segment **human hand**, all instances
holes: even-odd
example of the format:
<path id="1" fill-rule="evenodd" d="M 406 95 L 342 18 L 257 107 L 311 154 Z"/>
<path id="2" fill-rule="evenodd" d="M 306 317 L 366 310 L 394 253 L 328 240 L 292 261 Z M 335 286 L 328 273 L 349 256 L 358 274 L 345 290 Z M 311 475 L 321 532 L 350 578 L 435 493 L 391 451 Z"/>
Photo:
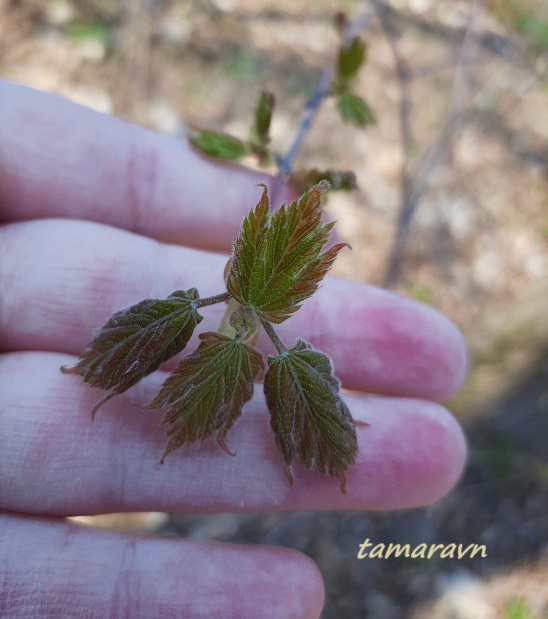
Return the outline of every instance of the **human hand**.
<path id="1" fill-rule="evenodd" d="M 132 402 L 148 403 L 164 379 L 160 371 L 106 404 L 93 425 L 89 413 L 100 395 L 78 377 L 62 375 L 59 367 L 73 364 L 96 330 L 116 310 L 146 298 L 164 298 L 174 290 L 197 286 L 202 297 L 222 291 L 226 254 L 243 218 L 258 200 L 257 182 L 273 183 L 261 174 L 206 162 L 181 142 L 75 106 L 65 100 L 0 81 L 0 494 L 0 617 L 161 617 L 319 617 L 324 591 L 318 570 L 308 558 L 293 550 L 167 539 L 140 538 L 77 526 L 63 520 L 68 515 L 132 511 L 240 512 L 278 510 L 405 509 L 433 502 L 453 487 L 465 462 L 465 443 L 459 426 L 438 401 L 450 396 L 463 381 L 466 363 L 463 343 L 455 326 L 429 308 L 364 284 L 327 277 L 322 287 L 278 332 L 291 346 L 298 335 L 330 355 L 343 386 L 353 391 L 343 396 L 354 418 L 371 425 L 357 427 L 360 449 L 356 465 L 347 470 L 347 495 L 341 494 L 338 481 L 294 466 L 294 487 L 287 487 L 260 388 L 227 437 L 229 447 L 239 452 L 234 458 L 210 444 L 180 449 L 160 465 L 165 437 L 156 414 L 134 409 Z M 203 330 L 216 330 L 225 307 L 204 308 Z M 266 336 L 257 345 L 264 353 L 274 353 Z M 275 205 L 288 196 L 271 195 Z"/>

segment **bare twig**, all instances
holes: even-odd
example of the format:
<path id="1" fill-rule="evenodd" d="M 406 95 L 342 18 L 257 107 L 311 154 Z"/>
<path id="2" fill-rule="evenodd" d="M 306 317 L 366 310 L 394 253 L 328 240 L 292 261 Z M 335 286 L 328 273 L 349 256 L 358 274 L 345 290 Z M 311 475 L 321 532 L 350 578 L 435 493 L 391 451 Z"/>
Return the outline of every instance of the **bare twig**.
<path id="1" fill-rule="evenodd" d="M 450 119 L 442 131 L 428 149 L 422 159 L 417 173 L 413 176 L 407 175 L 407 182 L 403 181 L 402 206 L 398 216 L 394 241 L 388 260 L 386 272 L 383 283 L 385 287 L 389 288 L 394 286 L 400 274 L 405 246 L 412 219 L 420 203 L 432 174 L 444 157 L 455 135 L 469 119 L 473 114 L 463 112 Z"/>
<path id="2" fill-rule="evenodd" d="M 312 121 L 316 114 L 324 98 L 329 94 L 330 86 L 334 73 L 333 67 L 330 64 L 323 72 L 319 82 L 315 91 L 307 104 L 303 117 L 299 126 L 293 142 L 280 161 L 279 168 L 279 176 L 283 178 L 287 176 L 290 172 L 293 161 L 301 147 L 303 141 L 310 128 Z"/>
<path id="3" fill-rule="evenodd" d="M 401 259 L 403 244 L 408 231 L 410 221 L 418 203 L 418 199 L 412 201 L 413 183 L 409 168 L 409 160 L 412 147 L 412 138 L 410 122 L 411 107 L 409 90 L 410 80 L 410 74 L 406 64 L 400 53 L 397 42 L 398 35 L 391 17 L 391 9 L 380 1 L 374 0 L 381 25 L 392 51 L 398 80 L 400 88 L 400 134 L 403 166 L 401 176 L 401 197 L 402 205 L 398 218 L 396 236 L 388 264 L 387 274 L 384 282 L 385 286 L 389 286 L 396 275 Z"/>
<path id="4" fill-rule="evenodd" d="M 471 73 L 470 69 L 474 64 L 477 50 L 479 43 L 478 23 L 482 0 L 473 0 L 462 43 L 458 54 L 448 116 L 451 119 L 462 111 L 465 105 L 466 99 L 470 91 Z"/>
<path id="5" fill-rule="evenodd" d="M 473 65 L 472 58 L 476 49 L 478 16 L 481 9 L 482 0 L 474 0 L 458 56 L 447 118 L 444 128 L 425 153 L 413 174 L 409 171 L 409 157 L 411 142 L 410 121 L 409 74 L 398 50 L 395 30 L 391 21 L 390 9 L 382 3 L 375 0 L 382 26 L 392 49 L 400 86 L 400 107 L 401 141 L 404 161 L 402 173 L 401 196 L 401 207 L 398 217 L 393 245 L 388 260 L 383 284 L 387 287 L 392 287 L 398 279 L 402 267 L 404 248 L 412 219 L 419 205 L 434 170 L 447 155 L 455 135 L 469 119 L 472 114 L 466 110 L 465 102 L 470 89 L 470 70 Z"/>

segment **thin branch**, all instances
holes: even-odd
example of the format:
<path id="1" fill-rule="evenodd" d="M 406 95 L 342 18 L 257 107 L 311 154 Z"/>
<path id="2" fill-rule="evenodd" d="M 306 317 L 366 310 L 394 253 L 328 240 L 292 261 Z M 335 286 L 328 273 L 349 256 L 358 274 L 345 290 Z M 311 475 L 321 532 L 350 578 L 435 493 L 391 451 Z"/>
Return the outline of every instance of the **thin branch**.
<path id="1" fill-rule="evenodd" d="M 412 219 L 420 203 L 432 174 L 435 169 L 444 157 L 455 135 L 474 114 L 464 112 L 452 118 L 426 152 L 419 167 L 419 171 L 415 176 L 413 183 L 409 182 L 397 220 L 395 239 L 390 253 L 385 277 L 382 285 L 388 288 L 393 287 L 400 274 L 406 242 Z"/>
<path id="2" fill-rule="evenodd" d="M 409 168 L 409 160 L 412 147 L 412 138 L 410 122 L 411 108 L 409 86 L 411 78 L 406 64 L 400 53 L 397 42 L 398 36 L 392 17 L 392 9 L 378 0 L 374 0 L 377 8 L 380 23 L 392 51 L 400 90 L 400 140 L 402 155 L 401 190 L 401 206 L 398 218 L 395 238 L 388 262 L 387 271 L 383 284 L 387 287 L 393 284 L 399 272 L 399 267 L 402 258 L 404 241 L 407 235 L 411 219 L 418 204 L 419 194 L 415 193 L 413 198 L 413 183 Z"/>
<path id="3" fill-rule="evenodd" d="M 386 5 L 375 0 L 375 4 L 380 22 L 394 57 L 395 66 L 400 88 L 400 127 L 402 148 L 404 152 L 404 160 L 406 162 L 412 147 L 412 138 L 410 126 L 410 114 L 411 108 L 409 86 L 411 79 L 411 73 L 405 61 L 400 53 L 397 43 L 398 35 L 397 31 L 392 19 L 392 9 Z"/>
<path id="4" fill-rule="evenodd" d="M 470 68 L 474 65 L 479 39 L 477 27 L 482 0 L 473 0 L 472 6 L 468 18 L 463 40 L 458 53 L 451 96 L 449 113 L 448 115 L 450 120 L 462 112 L 467 97 L 470 91 L 470 80 L 471 82 Z"/>
<path id="5" fill-rule="evenodd" d="M 395 32 L 392 26 L 390 9 L 385 5 L 375 0 L 383 28 L 392 48 L 400 84 L 401 141 L 404 161 L 402 175 L 402 203 L 398 217 L 395 236 L 392 249 L 389 256 L 383 284 L 387 287 L 392 287 L 399 276 L 403 260 L 404 249 L 412 219 L 419 205 L 433 172 L 446 155 L 453 141 L 455 135 L 473 114 L 465 109 L 464 103 L 470 88 L 470 69 L 473 65 L 472 58 L 476 45 L 478 34 L 476 27 L 478 15 L 481 8 L 482 0 L 473 0 L 465 32 L 458 56 L 450 99 L 448 116 L 443 130 L 427 150 L 413 175 L 409 172 L 409 158 L 411 139 L 409 118 L 410 114 L 410 104 L 408 86 L 409 76 L 405 69 L 396 41 Z"/>
<path id="6" fill-rule="evenodd" d="M 320 105 L 323 100 L 329 93 L 330 87 L 334 74 L 333 66 L 329 65 L 323 72 L 314 94 L 309 100 L 305 109 L 303 117 L 299 126 L 293 142 L 281 160 L 279 167 L 279 176 L 286 177 L 290 172 L 293 161 L 301 147 L 303 141 L 310 128 L 312 121 L 319 109 Z"/>

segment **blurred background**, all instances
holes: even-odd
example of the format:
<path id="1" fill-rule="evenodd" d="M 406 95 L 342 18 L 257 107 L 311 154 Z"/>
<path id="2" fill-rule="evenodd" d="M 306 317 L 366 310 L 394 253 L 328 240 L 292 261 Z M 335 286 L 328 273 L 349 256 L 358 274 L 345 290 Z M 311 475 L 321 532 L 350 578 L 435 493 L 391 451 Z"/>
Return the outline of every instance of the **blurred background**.
<path id="1" fill-rule="evenodd" d="M 537 619 L 548 616 L 548 4 L 543 0 L 393 0 L 385 3 L 348 0 L 216 0 L 187 2 L 175 0 L 0 0 L 0 75 L 157 130 L 184 138 L 191 127 L 210 128 L 246 138 L 259 89 L 268 88 L 278 99 L 272 127 L 274 152 L 285 153 L 294 136 L 305 106 L 326 66 L 333 62 L 340 44 L 335 15 L 366 16 L 360 32 L 368 47 L 368 60 L 354 90 L 366 99 L 376 115 L 377 124 L 360 130 L 342 123 L 331 100 L 324 103 L 294 165 L 355 171 L 359 190 L 331 195 L 325 209 L 338 221 L 339 236 L 354 247 L 338 259 L 334 274 L 383 286 L 436 307 L 459 325 L 470 348 L 470 374 L 462 392 L 447 404 L 465 428 L 470 447 L 469 462 L 459 486 L 436 506 L 396 513 L 310 513 L 197 516 L 154 514 L 108 516 L 82 519 L 95 525 L 217 540 L 285 545 L 301 550 L 318 562 L 326 583 L 325 619 L 338 617 L 454 619 Z M 389 543 L 479 543 L 487 546 L 488 558 L 357 560 L 358 545 L 366 538 Z"/>

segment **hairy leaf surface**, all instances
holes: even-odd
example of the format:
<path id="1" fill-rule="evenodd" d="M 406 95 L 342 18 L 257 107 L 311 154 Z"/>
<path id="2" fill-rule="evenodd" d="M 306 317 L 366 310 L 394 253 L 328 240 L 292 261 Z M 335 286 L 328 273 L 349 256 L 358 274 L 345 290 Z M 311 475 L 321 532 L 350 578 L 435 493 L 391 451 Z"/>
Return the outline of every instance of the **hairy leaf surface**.
<path id="1" fill-rule="evenodd" d="M 200 335 L 201 343 L 196 352 L 184 358 L 164 383 L 159 393 L 147 407 L 152 409 L 168 407 L 162 422 L 168 425 L 168 443 L 162 458 L 162 463 L 168 454 L 183 445 L 205 440 L 209 436 L 215 435 L 215 440 L 225 451 L 229 452 L 224 442 L 226 433 L 241 413 L 243 405 L 252 397 L 255 377 L 263 366 L 262 356 L 250 346 L 236 339 L 231 339 L 218 333 L 207 332 Z"/>
<path id="2" fill-rule="evenodd" d="M 323 252 L 323 247 L 327 242 L 334 223 L 322 224 L 320 198 L 329 187 L 329 182 L 322 181 L 289 205 L 285 205 L 269 216 L 269 202 L 266 187 L 257 207 L 244 220 L 239 236 L 234 243 L 232 259 L 226 281 L 228 290 L 243 306 L 252 310 L 260 317 L 274 323 L 279 323 L 287 319 L 300 307 L 300 303 L 313 294 L 345 243 L 337 244 Z"/>
<path id="3" fill-rule="evenodd" d="M 185 347 L 198 323 L 203 319 L 196 309 L 197 290 L 193 288 L 187 291 L 175 291 L 166 300 L 148 299 L 114 314 L 96 334 L 76 365 L 69 369 L 63 368 L 63 372 L 78 374 L 91 386 L 111 391 L 94 408 L 92 412 L 93 417 L 101 405 L 111 398 L 125 391 L 144 377 L 157 369 L 162 363 L 181 351 Z"/>
<path id="4" fill-rule="evenodd" d="M 356 433 L 350 412 L 339 394 L 339 380 L 333 376 L 331 362 L 327 356 L 312 349 L 310 345 L 299 339 L 293 348 L 277 356 L 268 358 L 268 368 L 264 383 L 265 396 L 271 416 L 271 426 L 276 436 L 276 443 L 284 458 L 284 471 L 291 486 L 292 482 L 290 467 L 293 460 L 297 459 L 308 468 L 340 479 L 341 491 L 345 491 L 346 478 L 345 470 L 354 463 L 358 450 Z"/>

